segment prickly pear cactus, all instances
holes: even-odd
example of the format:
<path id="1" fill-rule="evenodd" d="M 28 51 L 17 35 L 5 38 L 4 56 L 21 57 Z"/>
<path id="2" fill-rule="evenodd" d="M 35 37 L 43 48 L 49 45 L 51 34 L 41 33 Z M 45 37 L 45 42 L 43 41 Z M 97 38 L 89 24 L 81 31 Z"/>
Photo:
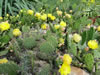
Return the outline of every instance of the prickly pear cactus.
<path id="1" fill-rule="evenodd" d="M 0 75 L 2 74 L 5 75 L 17 75 L 18 73 L 17 72 L 19 69 L 18 65 L 16 63 L 9 61 L 8 63 L 0 64 Z"/>
<path id="2" fill-rule="evenodd" d="M 66 48 L 67 48 L 69 53 L 73 54 L 75 57 L 77 55 L 77 51 L 76 42 L 75 44 L 69 36 L 69 34 L 66 34 L 65 43 Z"/>
<path id="3" fill-rule="evenodd" d="M 51 69 L 51 68 L 49 64 L 47 64 L 41 68 L 40 72 L 39 72 L 35 75 L 50 75 Z"/>
<path id="4" fill-rule="evenodd" d="M 29 49 L 35 47 L 36 46 L 36 42 L 34 38 L 30 37 L 26 37 L 28 38 L 24 38 L 23 43 L 23 45 L 24 47 Z"/>
<path id="5" fill-rule="evenodd" d="M 42 52 L 48 55 L 50 55 L 54 53 L 55 49 L 55 47 L 51 44 L 49 43 L 51 42 L 45 42 L 41 44 L 40 48 L 40 52 Z"/>
<path id="6" fill-rule="evenodd" d="M 83 61 L 86 66 L 87 70 L 91 72 L 93 68 L 94 63 L 94 59 L 92 54 L 88 53 L 90 54 L 85 54 L 83 57 Z"/>
<path id="7" fill-rule="evenodd" d="M 56 55 L 51 54 L 53 55 L 48 55 L 45 53 L 38 52 L 37 55 L 38 58 L 44 60 L 48 61 L 51 60 L 55 59 L 56 57 Z M 51 56 L 52 56 L 52 57 L 51 58 Z"/>
<path id="8" fill-rule="evenodd" d="M 68 52 L 74 55 L 75 57 L 77 54 L 77 48 L 75 43 L 71 42 L 71 46 L 69 48 Z"/>
<path id="9" fill-rule="evenodd" d="M 21 69 L 20 72 L 21 70 L 21 75 L 30 75 L 31 70 L 33 70 L 34 62 L 34 57 L 32 52 L 31 51 L 27 51 L 21 55 L 21 59 L 20 66 L 21 64 Z"/>
<path id="10" fill-rule="evenodd" d="M 47 38 L 47 42 L 48 41 L 55 47 L 57 47 L 58 43 L 57 38 L 54 36 L 50 36 Z"/>
<path id="11" fill-rule="evenodd" d="M 55 58 L 56 54 L 54 55 L 56 49 L 50 42 L 46 41 L 46 42 L 41 43 L 40 48 L 39 50 L 41 51 L 37 53 L 39 54 L 37 54 L 40 59 L 47 60 L 53 60 Z M 51 58 L 51 56 L 52 56 L 52 57 Z"/>

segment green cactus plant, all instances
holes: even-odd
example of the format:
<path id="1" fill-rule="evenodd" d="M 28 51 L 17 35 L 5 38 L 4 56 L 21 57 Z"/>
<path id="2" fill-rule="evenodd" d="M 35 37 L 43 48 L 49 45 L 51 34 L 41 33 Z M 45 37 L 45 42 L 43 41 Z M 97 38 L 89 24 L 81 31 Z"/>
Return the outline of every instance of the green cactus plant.
<path id="1" fill-rule="evenodd" d="M 48 41 L 55 47 L 57 47 L 58 43 L 57 38 L 54 36 L 50 36 L 47 38 L 47 42 Z"/>
<path id="2" fill-rule="evenodd" d="M 18 73 L 17 72 L 19 69 L 18 65 L 15 63 L 11 61 L 7 62 L 9 63 L 0 64 L 0 74 L 9 75 L 17 75 Z"/>
<path id="3" fill-rule="evenodd" d="M 30 28 L 29 26 L 22 26 L 22 31 L 25 32 L 29 32 Z"/>
<path id="4" fill-rule="evenodd" d="M 66 34 L 65 43 L 65 47 L 67 48 L 69 53 L 73 54 L 75 57 L 77 55 L 77 51 L 76 42 L 75 44 L 69 36 L 69 34 Z"/>
<path id="5" fill-rule="evenodd" d="M 0 56 L 6 55 L 8 52 L 8 50 L 3 50 L 5 51 L 0 51 Z"/>
<path id="6" fill-rule="evenodd" d="M 77 48 L 75 43 L 73 42 L 72 42 L 70 47 L 68 51 L 70 53 L 74 55 L 75 57 L 77 54 Z"/>
<path id="7" fill-rule="evenodd" d="M 21 58 L 20 64 L 21 66 L 20 72 L 21 70 L 21 75 L 29 75 L 33 69 L 34 65 L 34 59 L 33 52 L 31 51 L 27 51 L 24 53 L 22 53 Z"/>
<path id="8" fill-rule="evenodd" d="M 2 35 L 4 36 L 0 36 L 0 47 L 2 47 L 8 43 L 9 43 L 10 37 L 7 35 Z"/>
<path id="9" fill-rule="evenodd" d="M 54 53 L 55 49 L 55 47 L 49 42 L 45 42 L 41 44 L 40 47 L 40 52 L 42 52 L 48 55 L 50 55 Z"/>
<path id="10" fill-rule="evenodd" d="M 83 57 L 83 61 L 86 66 L 87 70 L 91 72 L 93 68 L 94 63 L 94 59 L 92 54 L 88 53 L 87 55 L 86 53 Z"/>
<path id="11" fill-rule="evenodd" d="M 24 38 L 23 41 L 23 45 L 24 47 L 29 49 L 35 47 L 36 46 L 36 42 L 34 38 L 30 37 L 26 37 L 28 38 Z"/>
<path id="12" fill-rule="evenodd" d="M 54 56 L 53 54 L 49 55 L 45 53 L 41 52 L 38 52 L 37 55 L 38 58 L 42 60 L 46 60 L 47 61 L 52 60 L 56 58 L 56 53 Z M 51 56 L 52 56 L 52 57 L 51 58 Z"/>
<path id="13" fill-rule="evenodd" d="M 49 61 L 47 60 L 53 60 L 55 58 L 56 54 L 54 55 L 56 48 L 57 47 L 55 47 L 48 41 L 44 42 L 40 45 L 40 50 L 37 54 L 38 58 L 45 60 Z M 52 56 L 52 57 L 51 58 L 51 56 Z"/>
<path id="14" fill-rule="evenodd" d="M 51 68 L 49 64 L 47 64 L 40 69 L 42 70 L 35 75 L 50 75 L 51 69 Z"/>
<path id="15" fill-rule="evenodd" d="M 70 37 L 69 39 L 69 33 L 67 33 L 65 39 L 65 46 L 68 50 L 70 48 L 72 41 Z"/>

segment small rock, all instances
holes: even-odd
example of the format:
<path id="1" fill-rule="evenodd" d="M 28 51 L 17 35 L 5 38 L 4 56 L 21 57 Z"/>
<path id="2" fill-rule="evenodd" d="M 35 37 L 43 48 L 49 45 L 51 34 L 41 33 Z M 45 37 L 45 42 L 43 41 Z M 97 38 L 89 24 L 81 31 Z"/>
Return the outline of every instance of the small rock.
<path id="1" fill-rule="evenodd" d="M 88 73 L 83 70 L 79 68 L 75 67 L 72 66 L 71 69 L 71 74 L 69 75 L 89 75 L 89 73 Z"/>

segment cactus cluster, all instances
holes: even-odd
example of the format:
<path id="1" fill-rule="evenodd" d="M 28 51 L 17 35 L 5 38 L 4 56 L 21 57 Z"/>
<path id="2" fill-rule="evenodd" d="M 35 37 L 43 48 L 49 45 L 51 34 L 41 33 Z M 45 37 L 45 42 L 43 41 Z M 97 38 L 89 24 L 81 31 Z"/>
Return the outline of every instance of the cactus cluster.
<path id="1" fill-rule="evenodd" d="M 38 35 L 35 34 L 38 32 L 34 32 L 32 35 L 28 34 L 28 37 L 26 33 L 25 34 L 23 33 L 24 36 L 17 38 L 17 40 L 12 41 L 13 48 L 16 55 L 16 56 L 20 56 L 21 61 L 20 62 L 21 68 L 20 72 L 21 70 L 21 75 L 28 75 L 32 72 L 33 72 L 33 74 L 35 69 L 34 68 L 35 64 L 34 66 L 34 61 L 38 60 L 36 59 L 40 60 L 44 60 L 43 61 L 45 60 L 46 62 L 50 62 L 46 64 L 48 65 L 42 66 L 41 71 L 37 74 L 35 75 L 49 75 L 51 71 L 52 60 L 55 58 L 56 58 L 56 49 L 58 44 L 57 39 L 55 36 L 45 37 L 45 40 L 41 35 L 41 38 L 38 38 L 38 41 L 37 39 Z M 32 58 L 35 56 L 35 58 L 35 59 Z M 31 53 L 33 54 L 29 54 L 30 53 Z M 34 56 L 34 52 L 35 54 Z M 37 67 L 36 69 L 38 69 Z M 39 36 L 40 37 L 40 34 Z"/>
<path id="2" fill-rule="evenodd" d="M 47 42 L 48 41 L 55 47 L 57 47 L 58 43 L 57 38 L 54 36 L 50 36 L 47 38 Z"/>
<path id="3" fill-rule="evenodd" d="M 54 54 L 53 53 L 55 50 L 54 46 L 51 44 L 49 43 L 51 42 L 43 42 L 40 47 L 40 52 L 46 53 L 48 55 Z"/>
<path id="4" fill-rule="evenodd" d="M 89 69 L 87 70 L 91 72 L 93 70 L 94 60 L 93 55 L 89 53 L 87 55 L 86 53 L 83 57 L 83 61 L 86 66 L 86 68 Z"/>
<path id="5" fill-rule="evenodd" d="M 35 47 L 36 46 L 36 42 L 34 38 L 32 37 L 26 37 L 28 38 L 24 38 L 23 41 L 23 45 L 24 47 L 29 49 Z"/>

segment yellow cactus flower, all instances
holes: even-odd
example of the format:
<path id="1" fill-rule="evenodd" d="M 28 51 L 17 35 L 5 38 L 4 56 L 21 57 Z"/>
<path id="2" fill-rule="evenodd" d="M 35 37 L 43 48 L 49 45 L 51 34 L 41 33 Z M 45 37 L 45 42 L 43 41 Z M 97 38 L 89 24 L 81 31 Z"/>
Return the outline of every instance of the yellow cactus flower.
<path id="1" fill-rule="evenodd" d="M 24 10 L 20 10 L 21 14 L 23 11 Z"/>
<path id="2" fill-rule="evenodd" d="M 95 0 L 90 0 L 91 3 L 95 3 Z"/>
<path id="3" fill-rule="evenodd" d="M 9 61 L 5 58 L 1 59 L 0 60 L 0 64 L 3 64 L 8 62 Z"/>
<path id="4" fill-rule="evenodd" d="M 27 10 L 27 14 L 32 15 L 34 14 L 34 11 L 32 10 Z"/>
<path id="5" fill-rule="evenodd" d="M 90 5 L 92 4 L 90 3 L 95 3 L 95 0 L 89 0 L 87 4 Z"/>
<path id="6" fill-rule="evenodd" d="M 7 22 L 1 22 L 0 25 L 0 30 L 3 31 L 10 29 L 10 24 Z"/>
<path id="7" fill-rule="evenodd" d="M 86 27 L 89 29 L 91 26 L 90 22 L 89 25 L 88 23 Z"/>
<path id="8" fill-rule="evenodd" d="M 63 15 L 62 14 L 62 11 L 59 11 L 58 9 L 57 14 L 59 16 Z"/>
<path id="9" fill-rule="evenodd" d="M 7 17 L 9 17 L 9 14 L 6 14 Z"/>
<path id="10" fill-rule="evenodd" d="M 19 16 L 20 15 L 15 16 L 18 18 Z"/>
<path id="11" fill-rule="evenodd" d="M 97 29 L 97 31 L 100 31 L 100 26 L 98 26 Z"/>
<path id="12" fill-rule="evenodd" d="M 88 25 L 87 23 L 87 26 L 91 26 L 90 22 Z"/>
<path id="13" fill-rule="evenodd" d="M 41 15 L 42 14 L 37 12 L 35 15 L 39 20 L 41 16 Z"/>
<path id="14" fill-rule="evenodd" d="M 63 63 L 60 69 L 59 70 L 60 74 L 63 75 L 67 75 L 71 73 L 71 66 L 70 65 L 72 61 L 72 59 L 69 54 L 64 54 L 63 59 Z"/>
<path id="15" fill-rule="evenodd" d="M 0 17 L 0 20 L 4 19 L 2 18 L 4 17 Z"/>
<path id="16" fill-rule="evenodd" d="M 56 29 L 59 29 L 60 27 L 60 25 L 54 25 L 55 30 Z"/>
<path id="17" fill-rule="evenodd" d="M 74 11 L 70 10 L 68 11 L 71 13 Z"/>
<path id="18" fill-rule="evenodd" d="M 79 34 L 75 33 L 73 36 L 73 40 L 76 42 L 80 42 L 82 38 Z"/>
<path id="19" fill-rule="evenodd" d="M 71 70 L 71 69 L 70 65 L 66 64 L 62 64 L 61 69 L 60 67 L 59 71 L 61 75 L 66 75 L 70 74 Z"/>
<path id="20" fill-rule="evenodd" d="M 97 49 L 98 48 L 98 44 L 96 40 L 92 40 L 88 41 L 88 47 L 92 49 Z"/>
<path id="21" fill-rule="evenodd" d="M 47 20 L 47 14 L 43 14 L 42 16 L 41 14 L 41 20 Z"/>
<path id="22" fill-rule="evenodd" d="M 21 31 L 18 29 L 14 29 L 13 31 L 13 35 L 16 36 L 16 37 L 21 35 Z"/>
<path id="23" fill-rule="evenodd" d="M 42 24 L 41 27 L 44 31 L 45 30 L 47 29 L 47 25 L 46 24 Z"/>
<path id="24" fill-rule="evenodd" d="M 59 39 L 60 44 L 64 44 L 64 39 L 62 38 Z"/>
<path id="25" fill-rule="evenodd" d="M 51 18 L 52 14 L 49 13 L 48 16 L 48 18 Z"/>
<path id="26" fill-rule="evenodd" d="M 66 27 L 66 22 L 62 21 L 60 23 L 61 27 Z"/>
<path id="27" fill-rule="evenodd" d="M 60 0 L 60 2 L 63 2 L 63 0 Z"/>
<path id="28" fill-rule="evenodd" d="M 52 16 L 50 17 L 53 22 L 56 18 L 55 16 L 54 16 Z"/>
<path id="29" fill-rule="evenodd" d="M 64 64 L 66 64 L 70 65 L 72 61 L 72 59 L 70 55 L 68 54 L 64 54 L 63 59 Z"/>
<path id="30" fill-rule="evenodd" d="M 66 13 L 65 15 L 66 17 L 71 18 L 71 15 Z"/>
<path id="31" fill-rule="evenodd" d="M 56 19 L 56 17 L 51 14 L 48 14 L 48 19 L 49 17 L 52 21 Z"/>

